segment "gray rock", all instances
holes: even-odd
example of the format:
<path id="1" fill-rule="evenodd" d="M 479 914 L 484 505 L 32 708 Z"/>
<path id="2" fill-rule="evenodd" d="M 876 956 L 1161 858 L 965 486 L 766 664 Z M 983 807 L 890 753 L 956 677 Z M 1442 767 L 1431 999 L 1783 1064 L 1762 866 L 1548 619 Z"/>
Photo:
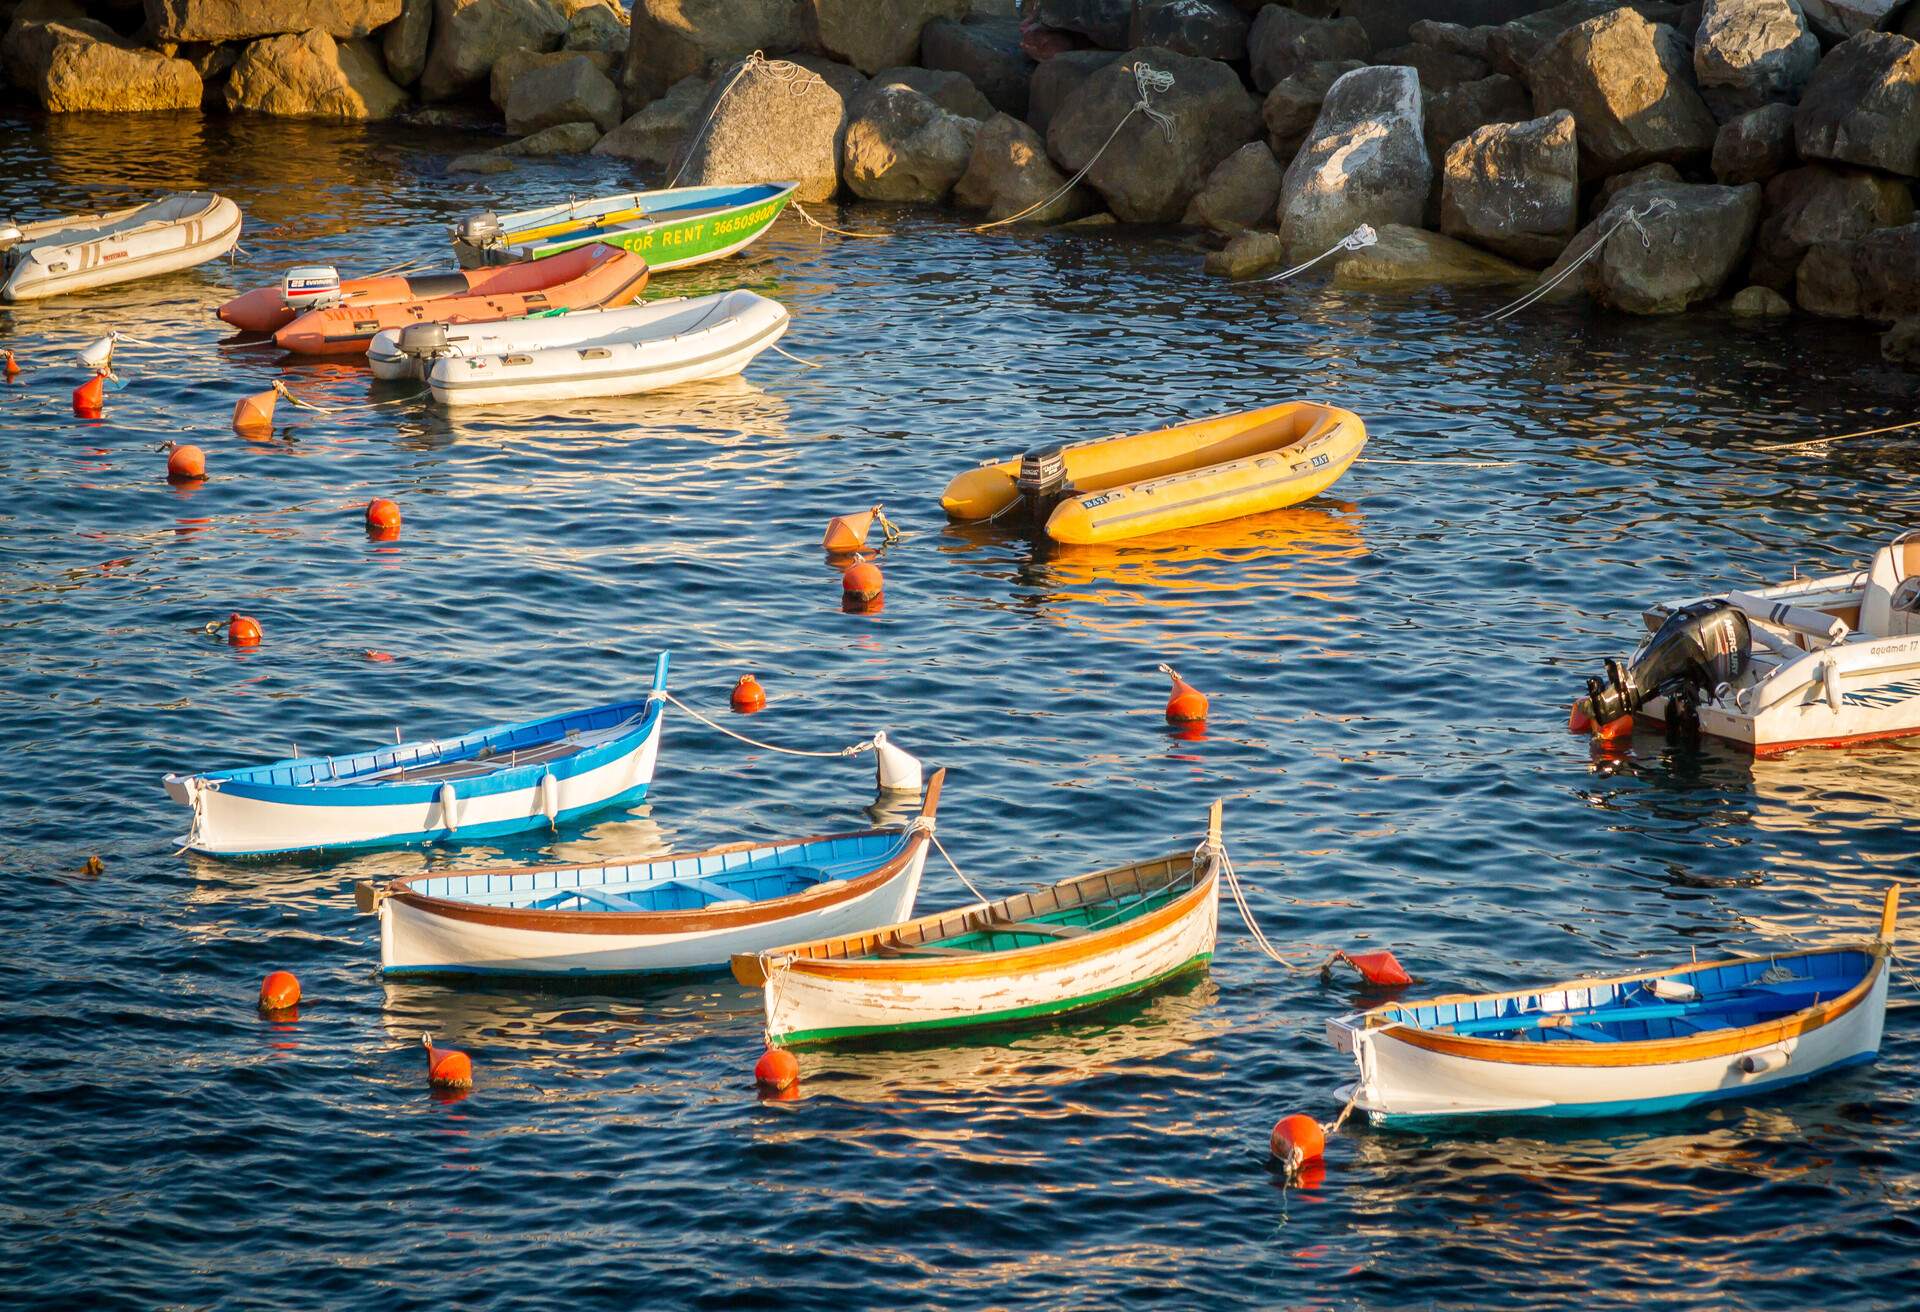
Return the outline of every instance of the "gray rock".
<path id="1" fill-rule="evenodd" d="M 561 124 L 591 120 L 603 134 L 620 125 L 621 96 L 617 88 L 583 53 L 573 52 L 529 70 L 512 83 L 504 110 L 507 130 L 517 135 L 527 135 Z"/>
<path id="2" fill-rule="evenodd" d="M 1530 270 L 1450 237 L 1397 223 L 1379 226 L 1376 244 L 1358 251 L 1343 253 L 1334 259 L 1333 283 L 1341 287 L 1383 289 L 1417 286 L 1523 283 L 1533 276 Z"/>
<path id="3" fill-rule="evenodd" d="M 591 153 L 627 159 L 644 166 L 664 170 L 697 130 L 711 85 L 705 78 L 689 77 L 676 84 L 662 97 L 628 119 L 601 139 Z"/>
<path id="4" fill-rule="evenodd" d="M 1529 82 L 1531 68 L 1553 43 L 1577 24 L 1610 14 L 1621 7 L 1617 0 L 1565 0 L 1561 4 L 1520 15 L 1487 31 L 1487 56 L 1496 70 Z M 1678 26 L 1686 22 L 1685 11 L 1679 4 L 1637 3 L 1627 6 L 1648 21 Z M 1697 14 L 1684 30 L 1691 32 L 1698 24 Z"/>
<path id="5" fill-rule="evenodd" d="M 1039 26 L 1079 34 L 1104 50 L 1119 51 L 1126 50 L 1134 0 L 1033 0 L 1023 11 Z"/>
<path id="6" fill-rule="evenodd" d="M 1279 160 L 1291 161 L 1309 136 L 1330 87 L 1344 74 L 1366 66 L 1358 60 L 1316 62 L 1276 84 L 1263 102 L 1262 115 L 1271 151 Z M 1523 112 L 1526 103 L 1525 92 L 1519 92 Z"/>
<path id="7" fill-rule="evenodd" d="M 156 42 L 230 42 L 318 29 L 337 39 L 364 37 L 401 16 L 401 0 L 144 0 L 147 37 Z"/>
<path id="8" fill-rule="evenodd" d="M 1721 119 L 1729 119 L 1766 104 L 1795 101 L 1820 60 L 1820 48 L 1794 0 L 1706 0 L 1694 42 L 1693 63 L 1697 83 L 1709 108 Z"/>
<path id="9" fill-rule="evenodd" d="M 870 75 L 881 70 L 917 62 L 923 28 L 936 19 L 960 19 L 969 12 L 968 0 L 811 0 L 813 27 L 820 48 L 830 56 Z"/>
<path id="10" fill-rule="evenodd" d="M 1359 223 L 1420 225 L 1432 183 L 1432 168 L 1422 135 L 1420 91 L 1415 71 L 1402 67 L 1368 67 L 1345 74 L 1330 89 L 1308 141 L 1285 171 L 1277 219 L 1290 256 L 1296 260 L 1316 255 L 1349 234 Z"/>
<path id="11" fill-rule="evenodd" d="M 1786 298 L 1770 288 L 1762 286 L 1750 286 L 1733 296 L 1730 306 L 1731 311 L 1736 317 L 1751 318 L 1772 318 L 1789 316 L 1793 308 Z"/>
<path id="12" fill-rule="evenodd" d="M 1533 117 L 1532 101 L 1525 87 L 1515 79 L 1503 74 L 1496 74 L 1423 98 L 1425 114 L 1424 134 L 1430 157 L 1443 160 L 1447 148 L 1479 127 L 1494 123 L 1520 122 Z"/>
<path id="13" fill-rule="evenodd" d="M 1261 9 L 1251 27 L 1247 41 L 1253 84 L 1264 94 L 1282 80 L 1317 62 L 1345 60 L 1366 60 L 1372 49 L 1364 27 L 1356 20 L 1316 20 L 1274 4 Z"/>
<path id="14" fill-rule="evenodd" d="M 1223 249 L 1208 254 L 1203 263 L 1205 273 L 1235 280 L 1243 280 L 1277 270 L 1287 262 L 1284 244 L 1276 234 L 1256 231 L 1242 231 L 1231 239 Z"/>
<path id="15" fill-rule="evenodd" d="M 1184 225 L 1208 228 L 1230 236 L 1242 230 L 1270 223 L 1275 213 L 1283 171 L 1267 144 L 1256 140 L 1240 148 L 1216 166 L 1188 207 L 1182 221 Z"/>
<path id="16" fill-rule="evenodd" d="M 458 156 L 447 162 L 446 171 L 452 174 L 499 174 L 513 171 L 517 166 L 511 158 L 490 152 L 481 152 Z"/>
<path id="17" fill-rule="evenodd" d="M 966 76 L 958 73 L 920 68 L 902 67 L 882 70 L 871 79 L 862 94 L 869 97 L 887 86 L 903 86 L 924 95 L 949 113 L 983 122 L 995 112 L 994 107 Z M 860 106 L 856 103 L 854 113 L 859 114 Z"/>
<path id="18" fill-rule="evenodd" d="M 1169 49 L 1188 56 L 1234 62 L 1246 56 L 1249 21 L 1229 0 L 1141 0 L 1132 16 L 1128 40 L 1130 47 L 1151 46 Z"/>
<path id="19" fill-rule="evenodd" d="M 1717 132 L 1711 159 L 1712 173 L 1723 184 L 1764 181 L 1792 165 L 1797 158 L 1793 135 L 1794 107 L 1783 104 L 1770 104 L 1734 118 L 1723 124 Z"/>
<path id="20" fill-rule="evenodd" d="M 1169 223 L 1179 220 L 1215 165 L 1259 133 L 1258 108 L 1230 66 L 1214 61 L 1193 58 L 1146 46 L 1090 75 L 1062 104 L 1046 132 L 1049 154 L 1064 168 L 1073 173 L 1098 158 L 1085 179 L 1120 221 L 1139 223 Z M 1115 137 L 1111 135 L 1139 98 L 1134 67 L 1143 63 L 1175 77 L 1172 89 L 1149 98 L 1165 119 L 1165 126 L 1144 114 L 1133 114 Z"/>
<path id="21" fill-rule="evenodd" d="M 614 68 L 604 53 L 556 50 L 546 51 L 520 49 L 507 52 L 495 61 L 489 73 L 489 98 L 494 107 L 504 114 L 514 85 L 526 74 L 536 69 L 562 65 L 579 60 L 586 60 L 611 79 Z"/>
<path id="22" fill-rule="evenodd" d="M 1447 19 L 1469 28 L 1503 23 L 1523 17 L 1540 8 L 1542 0 L 1446 0 L 1445 5 L 1435 5 L 1432 0 L 1340 0 L 1334 8 L 1340 15 L 1360 21 L 1367 32 L 1372 50 L 1384 50 L 1412 39 L 1412 28 L 1421 20 L 1431 19 L 1436 9 L 1443 9 Z"/>
<path id="23" fill-rule="evenodd" d="M 484 81 L 495 62 L 510 51 L 522 49 L 545 51 L 556 49 L 566 31 L 566 21 L 544 0 L 437 0 L 428 57 L 420 82 L 420 96 L 429 101 L 453 99 Z"/>
<path id="24" fill-rule="evenodd" d="M 1728 187 L 1647 180 L 1621 189 L 1542 277 L 1550 278 L 1567 263 L 1585 253 L 1601 234 L 1612 229 L 1625 208 L 1639 209 L 1658 197 L 1671 202 L 1673 207 L 1641 218 L 1648 240 L 1644 245 L 1632 227 L 1620 228 L 1583 270 L 1586 290 L 1602 304 L 1631 313 L 1647 315 L 1674 313 L 1716 296 L 1745 259 L 1760 216 L 1761 192 L 1756 184 Z"/>
<path id="25" fill-rule="evenodd" d="M 1065 184 L 1068 178 L 1048 158 L 1042 137 L 1031 127 L 1006 113 L 996 113 L 980 126 L 966 169 L 954 187 L 953 200 L 962 207 L 987 211 L 988 220 L 1002 220 L 1040 205 L 1022 217 L 1020 223 L 1050 224 L 1073 220 L 1097 209 L 1096 199 L 1084 185 L 1075 187 L 1047 203 Z"/>
<path id="26" fill-rule="evenodd" d="M 730 63 L 757 50 L 776 57 L 810 45 L 806 0 L 632 0 L 630 38 L 619 81 L 627 110 L 637 110 L 654 101 L 675 84 L 691 76 L 707 76 L 714 62 Z"/>
<path id="27" fill-rule="evenodd" d="M 932 100 L 905 85 L 898 83 L 864 91 L 856 103 L 844 137 L 842 175 L 849 190 L 861 198 L 878 201 L 938 203 L 945 200 L 969 164 L 979 123 L 947 112 Z"/>
<path id="28" fill-rule="evenodd" d="M 594 122 L 582 121 L 551 126 L 524 138 L 500 147 L 494 152 L 500 155 L 518 157 L 537 157 L 584 154 L 589 153 L 602 135 Z"/>
<path id="29" fill-rule="evenodd" d="M 401 15 L 381 31 L 382 51 L 389 76 L 398 85 L 409 86 L 421 77 L 427 58 L 435 0 L 404 0 Z"/>
<path id="30" fill-rule="evenodd" d="M 1914 201 L 1907 187 L 1895 179 L 1862 170 L 1811 163 L 1782 173 L 1768 182 L 1764 190 L 1764 217 L 1757 231 L 1749 274 L 1750 281 L 1784 293 L 1792 290 L 1799 265 L 1809 249 L 1822 242 L 1843 241 L 1865 236 L 1871 231 L 1908 222 L 1914 216 Z"/>
<path id="31" fill-rule="evenodd" d="M 1095 72 L 1120 59 L 1120 54 L 1104 51 L 1078 51 L 1059 54 L 1039 64 L 1031 77 L 1026 121 L 1043 135 L 1048 131 L 1053 117 L 1070 94 Z"/>
<path id="32" fill-rule="evenodd" d="M 1805 15 L 1816 32 L 1829 43 L 1838 43 L 1864 32 L 1886 28 L 1902 0 L 1801 0 Z"/>
<path id="33" fill-rule="evenodd" d="M 1489 44 L 1493 30 L 1491 26 L 1467 26 L 1454 22 L 1425 19 L 1410 24 L 1409 35 L 1412 41 L 1437 51 L 1474 59 L 1491 64 Z"/>
<path id="34" fill-rule="evenodd" d="M 864 85 L 864 79 L 843 65 L 829 65 L 821 61 L 797 59 L 770 66 L 762 64 L 742 72 L 743 60 L 719 70 L 698 118 L 708 121 L 704 134 L 692 145 L 680 181 L 685 186 L 774 181 L 797 181 L 796 198 L 803 201 L 831 199 L 839 189 L 841 152 L 850 102 Z M 812 76 L 798 76 L 792 68 L 803 69 Z"/>
<path id="35" fill-rule="evenodd" d="M 387 77 L 384 64 L 369 41 L 336 42 L 326 32 L 316 29 L 303 34 L 268 37 L 248 44 L 238 57 L 226 84 L 223 99 L 228 112 L 248 111 L 282 117 L 348 120 L 376 120 L 391 117 L 406 101 L 406 93 Z"/>
<path id="36" fill-rule="evenodd" d="M 1487 61 L 1466 55 L 1438 50 L 1420 43 L 1412 43 L 1376 53 L 1370 63 L 1407 66 L 1415 69 L 1424 95 L 1428 96 L 1464 83 L 1483 79 L 1492 72 Z"/>
<path id="37" fill-rule="evenodd" d="M 1477 129 L 1447 149 L 1443 170 L 1440 230 L 1522 263 L 1548 265 L 1572 238 L 1578 226 L 1578 155 L 1573 117 L 1562 109 L 1545 116 L 1522 123 L 1488 125 Z"/>
<path id="38" fill-rule="evenodd" d="M 1645 182 L 1679 183 L 1683 181 L 1680 172 L 1671 165 L 1663 162 L 1656 162 L 1606 179 L 1601 185 L 1594 199 L 1594 207 L 1596 211 L 1607 207 L 1617 193 L 1626 188 Z"/>
<path id="39" fill-rule="evenodd" d="M 1802 310 L 1827 317 L 1858 318 L 1890 323 L 1920 314 L 1920 222 L 1881 229 L 1850 241 L 1822 242 L 1811 249 L 1801 263 L 1796 276 L 1796 302 Z"/>
<path id="40" fill-rule="evenodd" d="M 1675 28 L 1648 22 L 1634 11 L 1624 8 L 1570 27 L 1548 48 L 1532 71 L 1531 83 L 1536 111 L 1566 109 L 1575 116 L 1584 176 L 1605 177 L 1655 161 L 1679 162 L 1710 154 L 1717 128 L 1715 119 L 1691 84 L 1687 47 Z"/>
<path id="41" fill-rule="evenodd" d="M 1856 36 L 1835 47 L 1821 62 L 1807 86 L 1795 117 L 1796 145 L 1801 157 L 1862 165 L 1912 177 L 1920 175 L 1920 43 L 1890 33 L 1872 32 Z"/>
<path id="42" fill-rule="evenodd" d="M 1022 119 L 1028 111 L 1029 84 L 1037 65 L 1022 49 L 1018 21 L 972 14 L 960 22 L 940 18 L 928 24 L 921 34 L 921 64 L 928 69 L 958 73 L 967 77 L 996 109 Z"/>
<path id="43" fill-rule="evenodd" d="M 584 5 L 574 10 L 568 17 L 568 29 L 560 44 L 563 50 L 596 52 L 614 56 L 613 67 L 617 68 L 630 43 L 630 27 L 623 12 L 598 3 Z"/>
<path id="44" fill-rule="evenodd" d="M 1920 366 L 1920 314 L 1897 320 L 1881 337 L 1882 358 L 1892 363 Z"/>

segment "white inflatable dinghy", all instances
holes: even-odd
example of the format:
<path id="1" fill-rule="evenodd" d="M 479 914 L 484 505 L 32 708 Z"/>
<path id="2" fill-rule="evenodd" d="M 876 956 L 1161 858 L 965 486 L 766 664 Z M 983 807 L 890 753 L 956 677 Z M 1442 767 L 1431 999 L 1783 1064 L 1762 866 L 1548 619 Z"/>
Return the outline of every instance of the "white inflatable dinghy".
<path id="1" fill-rule="evenodd" d="M 620 309 L 576 311 L 549 317 L 456 324 L 421 323 L 378 333 L 367 351 L 372 372 L 382 379 L 422 378 L 436 401 L 449 406 L 621 396 L 735 375 L 785 333 L 790 318 L 781 304 L 739 288 L 720 295 L 665 300 Z"/>
<path id="2" fill-rule="evenodd" d="M 0 221 L 0 301 L 16 302 L 82 291 L 188 269 L 227 254 L 237 242 L 242 226 L 242 213 L 232 201 L 211 192 L 190 192 L 111 212 L 73 216 L 16 226 Z"/>

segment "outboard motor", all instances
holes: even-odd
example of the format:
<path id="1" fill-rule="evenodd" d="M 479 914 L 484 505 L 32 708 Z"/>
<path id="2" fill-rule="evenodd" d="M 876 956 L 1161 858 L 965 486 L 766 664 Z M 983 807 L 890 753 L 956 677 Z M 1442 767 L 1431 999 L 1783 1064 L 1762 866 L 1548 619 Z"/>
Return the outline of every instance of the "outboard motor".
<path id="1" fill-rule="evenodd" d="M 1075 492 L 1068 481 L 1063 450 L 1059 445 L 1032 448 L 1023 454 L 1015 484 L 1032 526 L 1037 529 L 1044 527 L 1056 506 Z"/>
<path id="2" fill-rule="evenodd" d="M 1639 710 L 1650 698 L 1665 697 L 1668 730 L 1698 733 L 1698 703 L 1745 672 L 1751 660 L 1752 635 L 1746 616 L 1728 601 L 1711 600 L 1692 603 L 1673 612 L 1636 651 L 1624 669 L 1611 658 L 1606 663 L 1606 679 L 1588 678 L 1588 695 L 1575 703 L 1569 727 L 1599 733 Z"/>
<path id="3" fill-rule="evenodd" d="M 397 347 L 406 360 L 409 376 L 424 379 L 433 360 L 450 353 L 447 324 L 439 322 L 419 322 L 404 326 L 398 334 Z"/>
<path id="4" fill-rule="evenodd" d="M 296 314 L 337 306 L 342 300 L 339 274 L 333 266 L 314 265 L 291 268 L 284 274 L 281 291 L 284 304 Z"/>
<path id="5" fill-rule="evenodd" d="M 499 242 L 503 235 L 503 226 L 495 211 L 485 210 L 465 216 L 454 225 L 453 232 L 456 240 L 477 248 L 484 248 Z"/>

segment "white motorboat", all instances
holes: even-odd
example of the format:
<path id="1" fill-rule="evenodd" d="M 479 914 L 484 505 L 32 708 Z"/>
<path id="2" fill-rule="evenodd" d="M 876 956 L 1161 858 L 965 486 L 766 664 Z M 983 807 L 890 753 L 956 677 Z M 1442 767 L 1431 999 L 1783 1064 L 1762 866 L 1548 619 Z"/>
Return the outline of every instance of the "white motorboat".
<path id="1" fill-rule="evenodd" d="M 790 319 L 783 306 L 749 291 L 737 290 L 711 296 L 665 300 L 622 309 L 574 312 L 549 317 L 461 324 L 424 323 L 378 333 L 367 351 L 369 363 L 377 378 L 423 378 L 436 401 L 449 406 L 621 396 L 737 374 L 785 333 Z"/>
<path id="2" fill-rule="evenodd" d="M 117 211 L 72 216 L 15 226 L 0 221 L 0 301 L 17 302 L 66 294 L 189 269 L 227 254 L 236 245 L 242 226 L 242 213 L 232 201 L 211 192 L 189 192 Z"/>
<path id="3" fill-rule="evenodd" d="M 1903 534 L 1877 551 L 1864 569 L 1657 605 L 1644 615 L 1650 634 L 1625 664 L 1608 660 L 1605 679 L 1588 679 L 1588 693 L 1573 706 L 1569 729 L 1614 739 L 1629 732 L 1636 720 L 1664 723 L 1673 734 L 1706 734 L 1766 755 L 1806 746 L 1834 746 L 1920 735 L 1920 529 Z"/>

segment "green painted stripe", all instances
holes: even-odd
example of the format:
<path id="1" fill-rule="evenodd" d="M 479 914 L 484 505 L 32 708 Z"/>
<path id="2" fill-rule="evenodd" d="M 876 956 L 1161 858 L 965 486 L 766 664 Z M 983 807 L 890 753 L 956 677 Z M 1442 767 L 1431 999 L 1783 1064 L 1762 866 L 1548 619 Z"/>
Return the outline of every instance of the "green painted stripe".
<path id="1" fill-rule="evenodd" d="M 1163 973 L 1142 981 L 1122 985 L 1073 998 L 969 1016 L 951 1017 L 899 1025 L 838 1027 L 770 1036 L 776 1046 L 795 1047 L 884 1034 L 900 1034 L 994 1024 L 1056 1015 L 1093 1006 L 1112 999 L 1153 988 L 1189 970 L 1206 966 L 1213 954 L 1209 951 L 1197 955 Z"/>
<path id="2" fill-rule="evenodd" d="M 530 255 L 536 260 L 548 258 L 579 246 L 596 243 L 612 245 L 643 256 L 655 271 L 664 271 L 700 263 L 737 245 L 749 244 L 765 232 L 786 205 L 791 193 L 733 209 L 678 221 L 637 221 L 630 230 L 594 236 L 563 237 L 531 246 Z M 736 225 L 719 232 L 721 224 Z"/>

